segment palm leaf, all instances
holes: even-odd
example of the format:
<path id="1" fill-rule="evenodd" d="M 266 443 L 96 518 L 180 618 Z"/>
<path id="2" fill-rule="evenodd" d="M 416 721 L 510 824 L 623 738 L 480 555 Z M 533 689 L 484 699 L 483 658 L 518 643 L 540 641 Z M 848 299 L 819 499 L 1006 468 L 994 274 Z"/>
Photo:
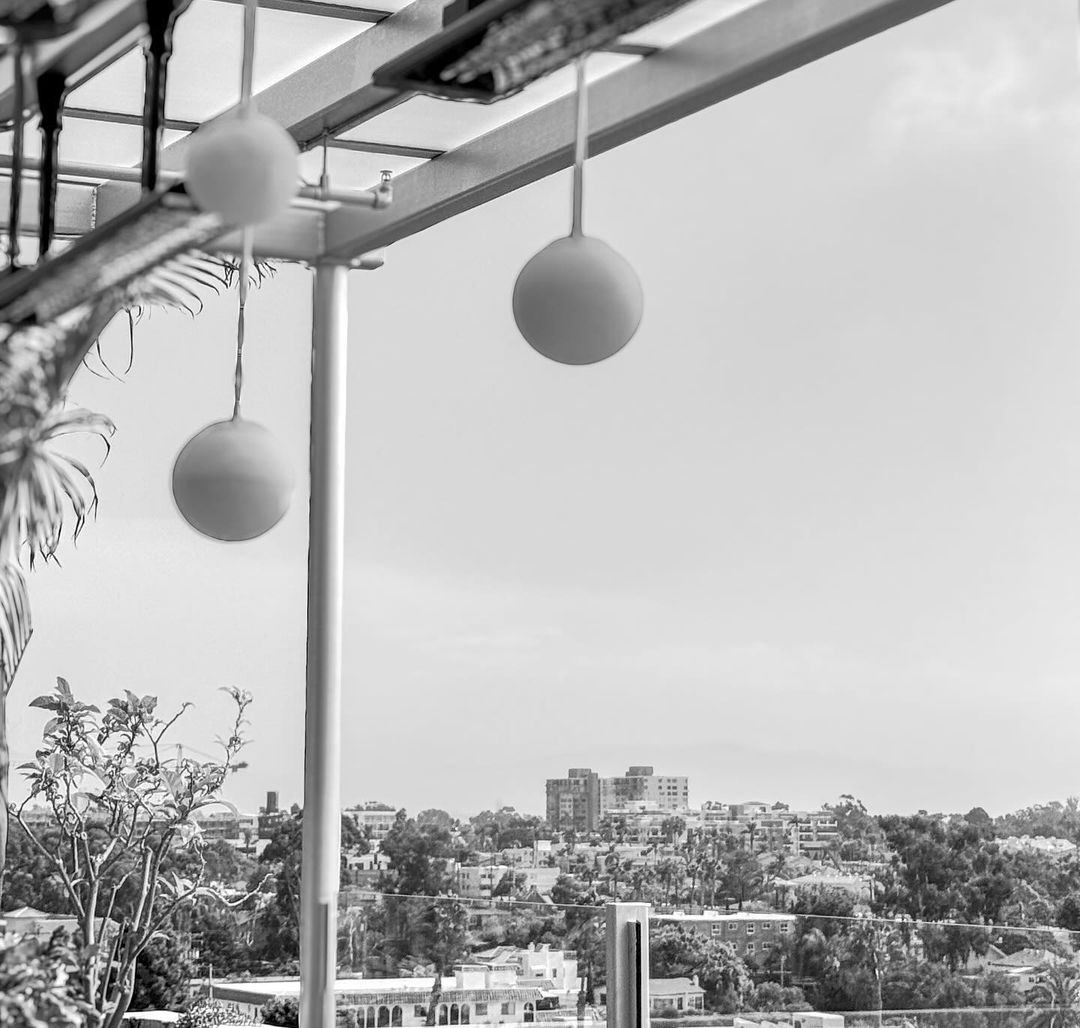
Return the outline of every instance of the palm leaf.
<path id="1" fill-rule="evenodd" d="M 73 433 L 95 433 L 107 445 L 115 427 L 107 417 L 78 408 L 71 408 L 62 403 L 55 405 L 33 428 L 0 436 L 0 539 L 16 549 L 28 548 L 31 565 L 36 558 L 54 559 L 68 516 L 72 519 L 71 536 L 76 541 L 88 517 L 96 510 L 98 498 L 95 482 L 89 469 L 74 457 L 58 453 L 53 447 L 56 440 Z"/>
<path id="2" fill-rule="evenodd" d="M 21 568 L 15 563 L 0 565 L 0 692 L 7 693 L 14 678 L 33 631 L 26 580 Z"/>

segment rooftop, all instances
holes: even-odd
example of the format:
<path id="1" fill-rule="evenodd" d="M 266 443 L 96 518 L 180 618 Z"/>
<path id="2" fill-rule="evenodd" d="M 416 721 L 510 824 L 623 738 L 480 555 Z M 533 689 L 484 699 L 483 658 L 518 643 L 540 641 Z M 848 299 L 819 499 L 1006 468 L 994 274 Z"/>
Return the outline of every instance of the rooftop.
<path id="1" fill-rule="evenodd" d="M 755 912 L 750 911 L 730 912 L 723 912 L 710 909 L 698 914 L 689 914 L 682 911 L 675 911 L 670 914 L 659 914 L 655 916 L 655 920 L 664 921 L 698 921 L 753 922 L 769 921 L 782 922 L 793 922 L 797 919 L 795 914 L 769 911 Z"/>
<path id="2" fill-rule="evenodd" d="M 704 994 L 704 990 L 690 979 L 685 977 L 665 979 L 650 979 L 649 984 L 650 996 L 659 997 L 673 995 L 679 995 L 689 993 Z"/>

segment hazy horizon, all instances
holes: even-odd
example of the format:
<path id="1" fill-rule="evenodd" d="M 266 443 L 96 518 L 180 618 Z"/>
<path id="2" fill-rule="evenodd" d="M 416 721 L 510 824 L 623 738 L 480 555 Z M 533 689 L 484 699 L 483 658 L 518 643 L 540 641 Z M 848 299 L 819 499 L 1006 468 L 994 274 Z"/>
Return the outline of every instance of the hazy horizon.
<path id="1" fill-rule="evenodd" d="M 1073 753 L 1080 672 L 1080 189 L 1075 7 L 1055 0 L 958 0 L 947 7 L 597 158 L 589 164 L 585 228 L 620 249 L 639 271 L 647 298 L 642 331 L 614 360 L 580 369 L 546 363 L 517 336 L 509 303 L 517 269 L 568 225 L 569 177 L 562 173 L 390 247 L 382 271 L 352 274 L 342 800 L 470 814 L 500 802 L 541 814 L 545 779 L 582 765 L 613 775 L 638 762 L 690 778 L 691 801 L 759 799 L 812 808 L 851 792 L 875 812 L 984 808 L 993 815 L 1080 791 Z M 99 702 L 125 688 L 195 705 L 175 739 L 207 753 L 229 710 L 221 685 L 253 692 L 251 766 L 228 789 L 238 806 L 254 811 L 268 788 L 302 803 L 310 282 L 307 271 L 287 266 L 249 301 L 245 412 L 279 435 L 297 468 L 299 488 L 287 518 L 263 540 L 229 547 L 197 537 L 173 510 L 168 481 L 175 453 L 198 428 L 230 414 L 235 296 L 212 299 L 197 320 L 157 312 L 137 326 L 134 367 L 123 384 L 79 373 L 72 399 L 118 422 L 112 455 L 98 474 L 101 514 L 56 566 L 30 575 L 36 632 L 9 699 L 14 765 L 32 753 L 42 720 L 25 705 L 62 674 L 82 697 Z M 127 363 L 127 325 L 116 323 L 102 345 L 114 367 Z"/>

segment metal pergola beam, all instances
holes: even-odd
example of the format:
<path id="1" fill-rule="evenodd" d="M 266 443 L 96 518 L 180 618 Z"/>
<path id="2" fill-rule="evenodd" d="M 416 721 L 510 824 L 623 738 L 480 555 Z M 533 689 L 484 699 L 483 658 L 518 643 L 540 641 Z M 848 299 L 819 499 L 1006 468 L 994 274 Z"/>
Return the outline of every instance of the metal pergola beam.
<path id="1" fill-rule="evenodd" d="M 589 88 L 590 153 L 603 152 L 946 4 L 952 0 L 765 0 L 659 53 L 596 82 Z M 393 208 L 379 213 L 337 210 L 327 218 L 326 254 L 344 258 L 387 245 L 572 165 L 573 97 L 565 97 L 396 178 Z"/>
<path id="2" fill-rule="evenodd" d="M 35 47 L 33 62 L 36 74 L 49 69 L 61 71 L 69 78 L 69 86 L 88 78 L 127 52 L 144 35 L 145 5 L 141 0 L 104 0 L 84 15 L 75 29 L 58 39 L 42 43 Z M 13 61 L 0 61 L 0 123 L 10 122 L 14 114 Z M 34 77 L 30 76 L 25 86 L 26 105 L 33 110 L 37 105 Z"/>
<path id="3" fill-rule="evenodd" d="M 952 0 L 760 0 L 757 4 L 590 86 L 591 153 L 602 152 L 941 6 Z M 386 151 L 438 159 L 396 177 L 393 207 L 379 211 L 341 208 L 327 212 L 321 236 L 312 230 L 313 218 L 299 215 L 263 232 L 263 253 L 280 244 L 283 255 L 308 259 L 317 238 L 323 254 L 348 260 L 369 253 L 571 165 L 572 98 L 567 96 L 443 155 L 420 145 L 388 147 Z M 283 124 L 303 143 L 319 141 L 325 128 L 359 121 L 403 98 L 370 85 L 374 68 L 440 29 L 442 0 L 419 0 L 257 95 L 258 108 Z M 83 185 L 61 184 L 58 232 L 72 236 L 105 221 L 136 201 L 138 193 L 128 182 L 106 182 L 94 192 Z M 166 148 L 162 166 L 178 172 L 183 166 L 185 139 Z M 330 144 L 360 150 L 369 144 L 332 139 Z M 301 227 L 299 240 L 288 242 L 289 226 Z"/>
<path id="4" fill-rule="evenodd" d="M 94 228 L 94 186 L 90 183 L 74 183 L 61 181 L 57 191 L 55 233 L 57 237 L 70 238 L 82 236 Z M 20 234 L 37 237 L 38 227 L 39 182 L 33 176 L 23 180 L 19 222 Z M 9 206 L 11 182 L 4 172 L 0 171 L 0 209 L 7 211 Z M 132 203 L 138 198 L 137 193 L 132 197 Z"/>
<path id="5" fill-rule="evenodd" d="M 443 0 L 416 0 L 407 7 L 259 93 L 256 98 L 258 109 L 283 124 L 305 150 L 327 135 L 336 135 L 360 121 L 368 113 L 399 101 L 402 97 L 397 91 L 374 87 L 371 81 L 374 70 L 395 56 L 430 37 L 441 29 Z"/>
<path id="6" fill-rule="evenodd" d="M 258 0 L 258 7 L 263 9 L 372 23 L 377 23 L 388 17 L 388 12 L 372 8 L 354 7 L 339 3 L 333 3 L 326 0 Z M 218 2 L 243 3 L 245 0 L 218 0 Z"/>
<path id="7" fill-rule="evenodd" d="M 432 148 L 357 140 L 330 138 L 326 144 L 332 149 L 425 159 L 430 159 L 441 155 L 444 151 Z M 141 127 L 142 115 L 91 108 L 65 107 L 64 118 Z M 199 122 L 165 118 L 163 124 L 166 129 L 189 133 L 199 128 Z"/>

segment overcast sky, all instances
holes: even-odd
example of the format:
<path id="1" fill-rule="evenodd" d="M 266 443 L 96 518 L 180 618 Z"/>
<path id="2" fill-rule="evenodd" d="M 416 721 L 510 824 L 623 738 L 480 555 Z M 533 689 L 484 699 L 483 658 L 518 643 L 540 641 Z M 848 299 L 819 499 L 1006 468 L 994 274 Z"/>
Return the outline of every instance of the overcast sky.
<path id="1" fill-rule="evenodd" d="M 643 280 L 647 311 L 638 337 L 612 361 L 582 369 L 546 363 L 516 335 L 509 302 L 516 272 L 532 253 L 566 229 L 569 176 L 559 175 L 393 246 L 383 270 L 351 276 L 343 799 L 470 813 L 500 802 L 542 813 L 545 778 L 583 764 L 614 775 L 636 762 L 690 777 L 691 801 L 761 799 L 811 807 L 851 791 L 876 810 L 1008 808 L 1080 792 L 1074 742 L 1080 710 L 1080 161 L 1075 4 L 1067 0 L 958 0 L 944 9 L 595 159 L 589 169 L 586 227 L 628 256 Z M 159 313 L 138 327 L 135 367 L 122 385 L 81 374 L 73 398 L 117 420 L 115 450 L 100 473 L 101 514 L 63 564 L 32 575 L 36 634 L 11 697 L 16 759 L 30 754 L 41 720 L 24 705 L 62 674 L 84 698 L 101 701 L 123 688 L 196 704 L 176 738 L 207 753 L 228 712 L 220 685 L 253 691 L 250 768 L 233 782 L 232 799 L 253 810 L 268 788 L 293 803 L 302 795 L 310 280 L 293 267 L 251 298 L 245 410 L 282 438 L 302 482 L 288 517 L 264 540 L 230 547 L 197 537 L 174 512 L 168 486 L 173 457 L 191 433 L 230 412 L 234 298 L 212 302 L 198 321 Z M 123 365 L 127 329 L 117 325 L 104 347 Z"/>

